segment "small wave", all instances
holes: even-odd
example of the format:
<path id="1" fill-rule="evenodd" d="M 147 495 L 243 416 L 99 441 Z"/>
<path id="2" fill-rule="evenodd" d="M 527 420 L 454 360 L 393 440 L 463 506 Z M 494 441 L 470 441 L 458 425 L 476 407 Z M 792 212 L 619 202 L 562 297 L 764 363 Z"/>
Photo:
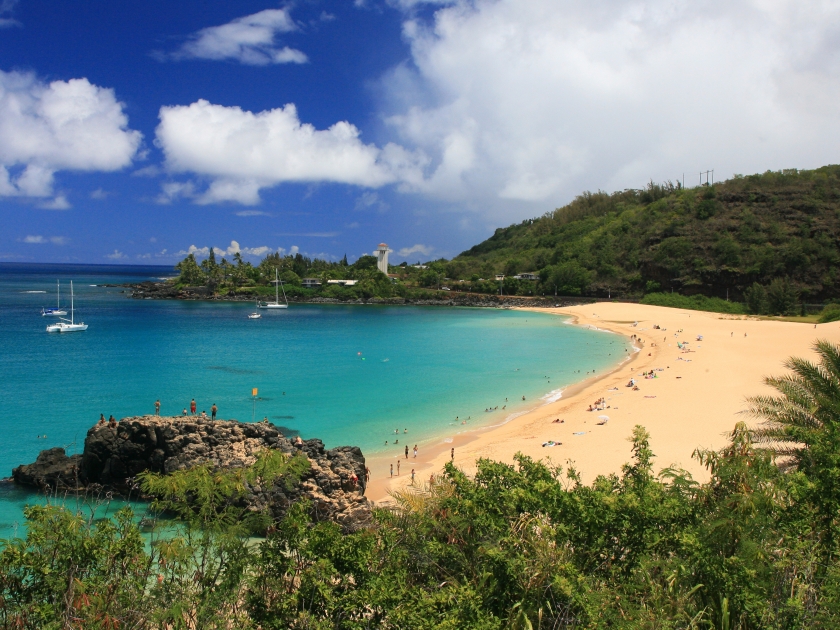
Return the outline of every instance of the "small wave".
<path id="1" fill-rule="evenodd" d="M 22 291 L 22 293 L 29 294 L 44 294 L 48 292 L 44 290 L 29 290 L 27 291 Z"/>
<path id="2" fill-rule="evenodd" d="M 562 398 L 563 391 L 562 389 L 558 389 L 549 392 L 540 399 L 543 400 L 547 403 L 552 403 L 557 401 Z"/>
<path id="3" fill-rule="evenodd" d="M 452 443 L 453 441 L 453 439 L 451 438 L 444 438 L 443 442 L 446 443 Z"/>

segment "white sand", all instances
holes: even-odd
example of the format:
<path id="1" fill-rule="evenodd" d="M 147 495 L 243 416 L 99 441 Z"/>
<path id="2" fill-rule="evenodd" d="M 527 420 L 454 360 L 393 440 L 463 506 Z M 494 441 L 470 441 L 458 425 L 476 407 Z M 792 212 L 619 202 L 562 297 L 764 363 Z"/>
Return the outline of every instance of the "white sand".
<path id="1" fill-rule="evenodd" d="M 763 377 L 783 374 L 783 361 L 791 356 L 814 359 L 813 344 L 819 338 L 840 344 L 840 322 L 817 325 L 774 321 L 624 303 L 598 303 L 590 305 L 553 309 L 552 313 L 577 317 L 577 324 L 594 326 L 641 339 L 641 349 L 632 360 L 605 377 L 584 382 L 565 391 L 562 399 L 539 407 L 499 427 L 451 437 L 452 442 L 423 448 L 417 459 L 402 460 L 401 477 L 390 479 L 378 464 L 366 494 L 373 500 L 387 500 L 389 490 L 409 484 L 411 468 L 415 468 L 417 485 L 428 481 L 430 474 L 438 472 L 450 457 L 450 447 L 455 447 L 455 464 L 470 474 L 474 472 L 476 459 L 485 458 L 511 463 L 516 452 L 565 465 L 570 459 L 586 484 L 600 474 L 619 473 L 622 465 L 631 459 L 629 439 L 634 425 L 643 425 L 650 434 L 656 470 L 675 464 L 688 470 L 699 480 L 708 478 L 706 472 L 691 455 L 697 447 L 719 449 L 727 443 L 727 436 L 738 420 L 750 420 L 740 413 L 745 407 L 745 397 L 773 391 L 761 382 Z M 588 412 L 588 406 L 604 396 L 608 410 Z M 657 368 L 655 379 L 644 380 L 639 374 Z M 639 391 L 625 387 L 630 377 L 636 377 Z M 688 341 L 689 353 L 678 349 L 677 342 Z M 606 425 L 598 426 L 598 415 L 610 416 Z M 549 439 L 563 444 L 555 447 L 542 447 Z"/>

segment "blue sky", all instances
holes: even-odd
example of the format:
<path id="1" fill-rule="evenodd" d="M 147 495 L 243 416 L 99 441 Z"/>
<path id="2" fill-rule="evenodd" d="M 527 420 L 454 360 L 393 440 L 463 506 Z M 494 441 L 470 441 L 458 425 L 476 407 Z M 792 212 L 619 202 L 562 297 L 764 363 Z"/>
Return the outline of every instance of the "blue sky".
<path id="1" fill-rule="evenodd" d="M 256 260 L 270 250 L 352 260 L 385 240 L 397 261 L 451 257 L 489 236 L 495 228 L 551 211 L 584 190 L 615 190 L 681 177 L 693 185 L 699 171 L 714 167 L 716 177 L 790 167 L 811 168 L 837 161 L 840 91 L 840 9 L 835 4 L 752 0 L 644 1 L 616 0 L 301 0 L 287 3 L 244 1 L 49 2 L 42 0 L 0 1 L 0 261 L 174 264 L 188 251 L 242 252 Z"/>

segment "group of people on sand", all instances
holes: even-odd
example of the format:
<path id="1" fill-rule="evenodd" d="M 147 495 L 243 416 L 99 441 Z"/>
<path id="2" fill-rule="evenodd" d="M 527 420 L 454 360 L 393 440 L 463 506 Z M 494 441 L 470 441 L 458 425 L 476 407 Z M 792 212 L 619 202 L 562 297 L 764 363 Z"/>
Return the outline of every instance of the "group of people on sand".
<path id="1" fill-rule="evenodd" d="M 605 405 L 605 398 L 601 397 L 592 404 L 589 405 L 588 411 L 596 411 L 603 410 Z"/>

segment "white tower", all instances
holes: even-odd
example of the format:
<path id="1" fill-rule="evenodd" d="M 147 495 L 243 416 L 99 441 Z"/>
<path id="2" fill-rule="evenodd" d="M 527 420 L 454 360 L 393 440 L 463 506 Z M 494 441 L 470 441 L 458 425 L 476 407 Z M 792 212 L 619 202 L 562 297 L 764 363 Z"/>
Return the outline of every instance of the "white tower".
<path id="1" fill-rule="evenodd" d="M 378 247 L 375 251 L 378 259 L 377 268 L 383 273 L 387 275 L 388 273 L 388 255 L 391 250 L 389 250 L 387 244 L 381 242 Z"/>

